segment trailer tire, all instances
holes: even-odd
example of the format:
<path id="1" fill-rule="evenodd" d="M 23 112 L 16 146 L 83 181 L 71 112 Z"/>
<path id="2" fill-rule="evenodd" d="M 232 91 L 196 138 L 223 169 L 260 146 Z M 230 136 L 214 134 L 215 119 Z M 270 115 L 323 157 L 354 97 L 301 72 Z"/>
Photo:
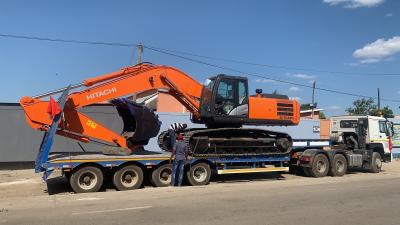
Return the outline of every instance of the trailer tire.
<path id="1" fill-rule="evenodd" d="M 329 171 L 329 162 L 327 157 L 323 154 L 317 154 L 314 158 L 310 170 L 310 175 L 313 177 L 323 177 L 327 175 Z"/>
<path id="2" fill-rule="evenodd" d="M 117 190 L 121 191 L 137 189 L 141 187 L 143 182 L 143 172 L 141 168 L 135 165 L 128 165 L 119 169 L 114 173 L 113 178 L 113 183 Z"/>
<path id="3" fill-rule="evenodd" d="M 170 186 L 171 182 L 172 174 L 172 164 L 165 164 L 152 171 L 151 180 L 152 184 L 157 187 L 163 187 Z"/>
<path id="4" fill-rule="evenodd" d="M 373 152 L 372 155 L 371 159 L 371 163 L 369 172 L 374 173 L 379 173 L 381 171 L 382 165 L 382 159 L 381 155 L 377 152 Z"/>
<path id="5" fill-rule="evenodd" d="M 340 154 L 336 154 L 333 159 L 331 168 L 330 168 L 329 172 L 331 176 L 339 176 L 337 177 L 344 176 L 347 172 L 347 161 L 344 155 Z"/>
<path id="6" fill-rule="evenodd" d="M 194 165 L 190 167 L 190 168 L 187 172 L 187 176 L 189 183 L 193 186 L 205 185 L 209 183 L 211 176 L 211 171 L 210 166 L 206 163 L 198 163 Z"/>
<path id="7" fill-rule="evenodd" d="M 95 192 L 99 191 L 103 184 L 103 181 L 104 177 L 102 172 L 99 168 L 92 166 L 83 166 L 72 173 L 69 180 L 71 186 L 75 193 L 82 193 Z"/>

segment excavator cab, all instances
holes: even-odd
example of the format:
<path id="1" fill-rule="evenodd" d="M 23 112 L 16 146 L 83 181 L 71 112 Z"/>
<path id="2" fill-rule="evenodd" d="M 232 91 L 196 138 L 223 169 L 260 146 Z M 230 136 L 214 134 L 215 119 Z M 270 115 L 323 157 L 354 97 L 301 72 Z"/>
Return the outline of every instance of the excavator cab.
<path id="1" fill-rule="evenodd" d="M 286 95 L 272 94 L 262 94 L 262 89 L 257 89 L 256 94 L 249 96 L 248 87 L 248 82 L 247 77 L 221 75 L 217 75 L 206 80 L 203 87 L 200 105 L 200 122 L 204 123 L 209 127 L 239 127 L 244 124 L 265 125 L 297 125 L 299 121 L 299 105 L 297 101 L 291 100 Z"/>
<path id="2" fill-rule="evenodd" d="M 248 118 L 248 83 L 247 78 L 223 75 L 219 75 L 214 77 L 207 79 L 203 88 L 200 109 L 200 115 L 209 127 L 217 126 L 219 124 L 229 124 L 232 126 L 240 126 L 243 122 L 245 118 Z"/>

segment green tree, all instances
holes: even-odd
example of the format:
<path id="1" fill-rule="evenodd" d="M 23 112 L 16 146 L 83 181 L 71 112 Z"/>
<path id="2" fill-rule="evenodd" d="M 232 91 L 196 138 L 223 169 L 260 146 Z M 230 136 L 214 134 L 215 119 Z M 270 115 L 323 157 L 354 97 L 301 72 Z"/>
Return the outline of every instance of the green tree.
<path id="1" fill-rule="evenodd" d="M 327 118 L 324 112 L 320 111 L 319 114 L 319 118 L 322 119 L 327 119 Z"/>
<path id="2" fill-rule="evenodd" d="M 381 115 L 386 118 L 393 118 L 394 116 L 393 111 L 387 106 L 386 106 L 379 111 L 377 106 L 372 98 L 367 99 L 365 98 L 361 98 L 363 99 L 358 99 L 354 101 L 353 102 L 353 106 L 346 108 L 346 112 L 352 115 L 364 115 L 381 116 Z"/>
<path id="3" fill-rule="evenodd" d="M 386 118 L 394 118 L 394 114 L 392 110 L 387 106 L 386 106 L 380 110 L 380 113 L 378 109 L 373 110 L 370 115 L 375 116 L 381 116 L 381 115 Z"/>
<path id="4" fill-rule="evenodd" d="M 358 99 L 354 101 L 353 102 L 353 106 L 347 108 L 346 111 L 348 113 L 352 115 L 370 115 L 371 113 L 372 112 L 377 109 L 377 106 L 372 98 L 367 99 L 365 98 L 361 98 L 363 99 Z"/>

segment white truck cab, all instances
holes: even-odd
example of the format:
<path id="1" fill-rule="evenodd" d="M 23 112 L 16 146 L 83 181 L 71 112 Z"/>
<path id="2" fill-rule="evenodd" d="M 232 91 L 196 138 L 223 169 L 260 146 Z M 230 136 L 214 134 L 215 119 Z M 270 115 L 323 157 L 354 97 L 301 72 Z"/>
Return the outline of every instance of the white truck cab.
<path id="1" fill-rule="evenodd" d="M 391 140 L 392 134 L 392 123 L 383 117 L 369 116 L 338 116 L 331 118 L 331 131 L 330 133 L 332 144 L 340 144 L 345 146 L 345 148 L 350 150 L 357 149 L 371 149 L 375 152 L 379 153 L 384 161 L 390 161 L 391 157 L 392 144 Z"/>

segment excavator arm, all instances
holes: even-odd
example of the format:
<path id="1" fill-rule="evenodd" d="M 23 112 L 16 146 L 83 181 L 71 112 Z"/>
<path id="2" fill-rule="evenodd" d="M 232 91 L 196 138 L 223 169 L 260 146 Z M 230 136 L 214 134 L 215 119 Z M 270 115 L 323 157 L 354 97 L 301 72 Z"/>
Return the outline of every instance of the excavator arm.
<path id="1" fill-rule="evenodd" d="M 97 103 L 101 103 L 118 98 L 149 90 L 161 90 L 166 91 L 173 96 L 191 112 L 194 118 L 199 118 L 200 98 L 202 89 L 202 85 L 183 72 L 173 67 L 146 64 L 142 64 L 132 67 L 128 67 L 112 73 L 84 80 L 81 84 L 72 87 L 82 89 L 68 95 L 63 112 L 63 118 L 60 122 L 57 130 L 57 134 L 78 140 L 84 142 L 89 142 L 93 140 L 98 140 L 124 148 L 136 149 L 140 144 L 129 146 L 127 144 L 126 138 L 120 134 L 113 131 L 86 115 L 78 111 L 79 108 Z M 34 97 L 25 97 L 21 98 L 20 103 L 24 110 L 28 124 L 34 129 L 43 131 L 47 131 L 52 122 L 47 112 L 49 102 L 42 99 L 55 94 L 61 91 L 56 91 Z"/>

